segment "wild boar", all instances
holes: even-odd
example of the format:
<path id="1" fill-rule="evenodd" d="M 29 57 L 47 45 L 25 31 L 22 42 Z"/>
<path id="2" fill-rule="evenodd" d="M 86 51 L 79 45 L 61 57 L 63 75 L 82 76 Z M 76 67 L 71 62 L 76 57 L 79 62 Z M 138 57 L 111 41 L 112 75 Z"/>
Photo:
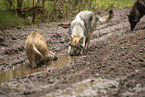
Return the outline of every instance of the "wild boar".
<path id="1" fill-rule="evenodd" d="M 49 50 L 49 49 L 43 36 L 38 33 L 34 31 L 34 32 L 29 35 L 26 41 L 25 46 L 26 54 L 30 64 L 32 67 L 33 68 L 38 66 L 40 62 L 45 61 L 45 62 L 49 60 L 56 59 L 57 59 L 57 58 L 53 52 Z"/>

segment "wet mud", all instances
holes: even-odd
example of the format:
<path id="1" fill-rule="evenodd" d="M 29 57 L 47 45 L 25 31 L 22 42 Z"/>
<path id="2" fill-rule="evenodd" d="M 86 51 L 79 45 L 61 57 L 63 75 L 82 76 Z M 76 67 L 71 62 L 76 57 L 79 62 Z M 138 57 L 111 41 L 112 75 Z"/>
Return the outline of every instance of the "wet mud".
<path id="1" fill-rule="evenodd" d="M 91 46 L 86 53 L 81 56 L 73 57 L 67 55 L 67 51 L 70 38 L 68 32 L 69 28 L 59 26 L 60 23 L 46 24 L 48 23 L 33 26 L 29 27 L 21 27 L 21 29 L 13 28 L 5 30 L 3 34 L 1 34 L 0 39 L 0 84 L 0 96 L 5 97 L 55 97 L 62 96 L 60 97 L 88 96 L 92 96 L 103 97 L 101 96 L 110 97 L 141 97 L 145 96 L 145 33 L 145 17 L 141 18 L 140 22 L 136 26 L 135 30 L 131 32 L 130 29 L 130 25 L 128 21 L 127 14 L 130 12 L 131 8 L 124 9 L 114 9 L 114 18 L 107 24 L 101 25 L 96 22 L 97 26 L 93 34 L 93 37 L 91 41 Z M 35 69 L 30 69 L 25 52 L 24 46 L 27 36 L 34 30 L 40 33 L 46 40 L 49 45 L 51 50 L 57 54 L 58 60 L 49 62 L 43 66 Z M 71 21 L 70 19 L 67 23 Z M 25 72 L 27 73 L 25 76 Z"/>
<path id="2" fill-rule="evenodd" d="M 23 62 L 23 63 L 16 66 L 13 66 L 13 68 L 9 70 L 5 71 L 1 73 L 0 72 L 0 77 L 1 81 L 0 79 L 0 84 L 4 82 L 6 82 L 12 79 L 13 79 L 29 75 L 29 74 L 33 74 L 34 73 L 43 71 L 52 70 L 56 68 L 62 68 L 66 66 L 67 66 L 67 64 L 75 60 L 79 60 L 79 57 L 81 56 L 75 56 L 71 57 L 66 54 L 66 52 L 62 51 L 57 53 L 56 52 L 56 56 L 60 58 L 57 60 L 48 62 L 40 67 L 33 69 L 30 67 L 28 61 L 27 62 Z M 14 60 L 15 60 L 15 58 L 11 58 Z M 8 60 L 11 61 L 13 60 Z"/>

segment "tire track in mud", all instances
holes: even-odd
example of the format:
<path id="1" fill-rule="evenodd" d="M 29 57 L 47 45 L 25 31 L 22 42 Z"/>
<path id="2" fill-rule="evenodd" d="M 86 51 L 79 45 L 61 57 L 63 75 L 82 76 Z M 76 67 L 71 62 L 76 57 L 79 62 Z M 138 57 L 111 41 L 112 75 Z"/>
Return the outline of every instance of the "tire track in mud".
<path id="1" fill-rule="evenodd" d="M 43 95 L 53 92 L 59 89 L 64 89 L 67 87 L 71 87 L 73 84 L 81 81 L 91 77 L 98 76 L 111 79 L 118 78 L 119 80 L 119 86 L 112 89 L 112 90 L 108 91 L 106 95 L 111 96 L 119 95 L 120 96 L 126 95 L 125 90 L 129 89 L 128 84 L 126 80 L 128 80 L 132 81 L 132 80 L 128 78 L 131 76 L 133 80 L 134 79 L 130 73 L 134 72 L 134 75 L 138 80 L 134 82 L 139 83 L 137 82 L 141 77 L 145 78 L 142 74 L 142 69 L 144 68 L 144 64 L 143 64 L 145 57 L 139 54 L 140 53 L 145 53 L 144 50 L 144 46 L 139 42 L 135 42 L 138 41 L 144 41 L 143 33 L 139 31 L 138 33 L 138 29 L 143 29 L 144 31 L 145 24 L 143 23 L 145 19 L 142 19 L 138 24 L 135 30 L 136 31 L 131 32 L 129 31 L 129 27 L 130 27 L 126 16 L 130 9 L 128 8 L 124 9 L 114 10 L 115 15 L 113 19 L 112 18 L 111 23 L 102 25 L 98 25 L 95 32 L 94 33 L 91 47 L 86 54 L 83 55 L 78 61 L 74 61 L 70 63 L 66 67 L 59 69 L 50 70 L 43 72 L 39 72 L 35 74 L 33 74 L 20 78 L 14 79 L 8 82 L 2 84 L 0 88 L 1 92 L 0 91 L 0 96 L 3 95 L 10 96 L 10 95 L 14 96 L 31 97 Z M 51 37 L 52 39 L 48 39 L 45 41 L 49 41 L 53 51 L 59 51 L 66 48 L 67 47 L 68 39 L 68 33 L 65 33 L 69 30 L 68 29 L 64 29 L 60 30 L 62 28 L 51 27 L 45 28 L 45 31 L 40 25 L 40 31 L 42 35 L 46 35 L 45 38 Z M 136 74 L 136 73 L 135 69 L 139 71 L 140 75 Z M 31 29 L 27 29 L 29 33 L 33 30 Z M 141 87 L 145 83 L 141 82 Z M 46 34 L 44 34 L 48 32 L 46 31 L 50 31 L 50 33 Z M 25 40 L 25 38 L 22 42 L 23 45 Z M 132 82 L 131 86 L 134 87 L 134 85 Z M 137 49 L 133 48 L 137 46 Z M 125 77 L 122 80 L 121 77 Z M 127 88 L 124 88 L 126 84 Z M 54 30 L 54 29 L 59 29 L 55 31 Z M 23 35 L 27 34 L 26 35 L 27 37 L 28 33 Z M 140 57 L 138 60 L 137 56 L 138 57 Z M 35 28 L 35 30 L 37 29 L 39 28 Z M 135 59 L 132 57 L 137 57 L 135 58 Z M 131 53 L 134 52 L 136 53 Z"/>

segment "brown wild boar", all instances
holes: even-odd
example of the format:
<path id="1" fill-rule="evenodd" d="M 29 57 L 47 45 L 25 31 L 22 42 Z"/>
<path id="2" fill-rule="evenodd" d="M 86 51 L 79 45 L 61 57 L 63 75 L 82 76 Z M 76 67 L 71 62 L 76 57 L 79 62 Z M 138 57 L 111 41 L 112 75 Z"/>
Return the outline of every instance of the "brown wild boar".
<path id="1" fill-rule="evenodd" d="M 129 22 L 131 27 L 131 31 L 133 31 L 136 25 L 145 14 L 145 0 L 137 0 L 134 5 L 130 13 L 130 15 L 128 15 Z"/>
<path id="2" fill-rule="evenodd" d="M 57 57 L 55 56 L 53 52 L 49 51 L 49 49 L 43 36 L 42 36 L 38 33 L 34 31 L 34 32 L 29 35 L 26 41 L 25 46 L 26 54 L 30 64 L 32 67 L 33 68 L 39 65 L 39 63 L 43 61 L 44 62 L 48 61 L 49 60 L 57 59 Z"/>

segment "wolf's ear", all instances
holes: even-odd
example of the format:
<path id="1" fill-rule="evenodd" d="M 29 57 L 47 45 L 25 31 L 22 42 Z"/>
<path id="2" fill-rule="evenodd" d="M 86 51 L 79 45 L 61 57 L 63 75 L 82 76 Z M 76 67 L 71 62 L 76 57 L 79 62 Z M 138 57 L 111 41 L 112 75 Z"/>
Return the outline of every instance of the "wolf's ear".
<path id="1" fill-rule="evenodd" d="M 129 14 L 131 15 L 127 15 L 129 19 L 130 18 L 133 18 L 133 15 Z"/>
<path id="2" fill-rule="evenodd" d="M 79 41 L 80 43 L 84 43 L 83 42 L 84 37 L 81 37 Z"/>
<path id="3" fill-rule="evenodd" d="M 127 15 L 128 19 L 130 16 L 131 15 Z"/>
<path id="4" fill-rule="evenodd" d="M 85 40 L 86 38 L 85 37 L 81 37 L 81 40 L 80 38 L 79 42 L 82 47 L 85 47 Z"/>

